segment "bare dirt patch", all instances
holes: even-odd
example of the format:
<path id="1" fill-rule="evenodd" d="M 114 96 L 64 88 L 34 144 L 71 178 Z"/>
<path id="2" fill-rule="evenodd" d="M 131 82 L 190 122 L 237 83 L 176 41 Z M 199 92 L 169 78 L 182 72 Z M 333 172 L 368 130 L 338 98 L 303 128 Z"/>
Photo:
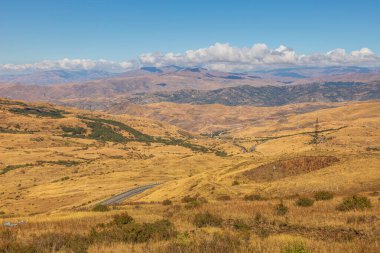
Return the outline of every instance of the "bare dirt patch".
<path id="1" fill-rule="evenodd" d="M 268 164 L 263 165 L 245 172 L 244 173 L 245 176 L 250 179 L 259 182 L 265 182 L 277 180 L 290 176 L 294 176 L 307 173 L 321 169 L 329 166 L 339 161 L 339 159 L 333 156 L 304 156 L 302 157 L 297 157 L 289 159 L 276 161 Z"/>

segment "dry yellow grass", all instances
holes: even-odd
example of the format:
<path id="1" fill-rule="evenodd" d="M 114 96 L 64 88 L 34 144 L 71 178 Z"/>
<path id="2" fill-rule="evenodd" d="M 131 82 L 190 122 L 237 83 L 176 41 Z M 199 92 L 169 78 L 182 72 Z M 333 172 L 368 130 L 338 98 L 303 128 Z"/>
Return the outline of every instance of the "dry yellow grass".
<path id="1" fill-rule="evenodd" d="M 331 108 L 293 115 L 291 109 L 310 107 L 303 105 L 295 105 L 284 108 L 271 108 L 271 119 L 263 120 L 257 125 L 250 125 L 245 118 L 232 123 L 236 127 L 220 137 L 207 137 L 187 132 L 166 123 L 124 115 L 109 115 L 41 104 L 28 104 L 27 106 L 59 109 L 68 112 L 61 118 L 38 117 L 10 112 L 10 108 L 24 107 L 7 100 L 0 100 L 0 171 L 13 165 L 13 168 L 0 176 L 0 211 L 5 212 L 0 217 L 0 222 L 26 220 L 27 224 L 17 228 L 19 238 L 32 238 L 34 234 L 42 234 L 46 232 L 61 232 L 87 234 L 96 224 L 109 222 L 114 214 L 127 211 L 139 222 L 151 222 L 167 217 L 180 233 L 191 233 L 188 239 L 200 247 L 204 240 L 212 240 L 214 232 L 241 235 L 231 227 L 230 220 L 241 219 L 248 223 L 252 222 L 258 211 L 270 221 L 287 222 L 298 229 L 276 231 L 272 226 L 270 235 L 264 239 L 259 238 L 256 232 L 249 233 L 250 252 L 280 252 L 290 241 L 301 240 L 315 252 L 375 252 L 379 239 L 378 220 L 380 213 L 378 197 L 368 195 L 380 189 L 380 102 L 366 102 L 346 104 L 338 104 Z M 178 138 L 215 150 L 224 150 L 228 156 L 218 156 L 211 152 L 196 152 L 182 146 L 134 141 L 125 143 L 103 142 L 89 138 L 64 137 L 62 127 L 81 127 L 91 131 L 78 114 L 90 117 L 117 120 L 148 135 L 164 138 Z M 266 164 L 303 156 L 335 156 L 339 161 L 318 170 L 285 177 L 276 180 L 260 181 L 247 177 L 245 173 Z M 143 204 L 128 204 L 106 213 L 85 212 L 101 200 L 136 186 L 148 184 L 160 181 L 162 184 L 130 199 L 126 203 L 141 202 Z M 97 243 L 90 246 L 89 252 L 122 252 L 134 250 L 138 252 L 163 251 L 178 239 L 134 245 L 124 242 L 116 242 L 111 244 Z M 373 204 L 373 208 L 363 212 L 339 212 L 334 209 L 342 198 L 357 193 L 368 196 Z M 192 222 L 194 213 L 209 211 L 222 217 L 225 222 L 222 228 L 195 228 Z M 294 206 L 295 195 L 312 197 L 315 192 L 321 190 L 333 191 L 337 197 L 333 200 L 325 202 L 316 202 L 313 207 L 303 208 Z M 330 240 L 319 237 L 333 234 L 341 228 L 359 230 L 369 236 L 363 239 L 353 235 L 352 241 Z M 200 195 L 210 202 L 194 209 L 186 209 L 179 200 L 188 195 Z M 290 209 L 287 218 L 274 216 L 273 209 L 281 197 Z M 311 144 L 316 117 L 320 123 L 320 130 L 329 130 L 321 134 L 321 144 Z M 270 200 L 257 202 L 246 202 L 241 199 L 248 194 L 259 194 Z M 351 216 L 377 217 L 373 222 L 346 223 Z M 220 114 L 221 110 L 203 114 L 213 123 Z M 174 205 L 167 207 L 160 204 L 165 198 L 174 201 Z M 214 201 L 225 194 L 233 199 L 227 202 Z M 255 152 L 243 152 L 242 146 L 248 150 L 255 145 Z M 251 108 L 236 108 L 235 115 L 239 111 Z M 130 133 L 123 131 L 123 136 L 130 137 Z M 234 114 L 233 107 L 228 109 L 230 114 Z M 229 123 L 224 119 L 223 127 Z"/>

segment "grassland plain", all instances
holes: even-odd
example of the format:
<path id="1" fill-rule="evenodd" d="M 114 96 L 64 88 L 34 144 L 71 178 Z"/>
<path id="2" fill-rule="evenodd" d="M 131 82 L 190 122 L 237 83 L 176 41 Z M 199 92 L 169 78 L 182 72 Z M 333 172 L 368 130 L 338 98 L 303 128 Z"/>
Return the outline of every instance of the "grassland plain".
<path id="1" fill-rule="evenodd" d="M 353 103 L 294 114 L 273 113 L 271 120 L 263 121 L 256 125 L 244 123 L 220 135 L 205 136 L 195 132 L 188 132 L 167 123 L 125 115 L 112 115 L 41 104 L 26 104 L 20 101 L 0 100 L 0 200 L 1 222 L 27 221 L 13 228 L 0 227 L 0 252 L 250 252 L 378 252 L 380 236 L 379 218 L 380 214 L 380 101 Z M 130 188 L 155 182 L 163 183 L 104 212 L 90 211 L 99 201 Z M 333 196 L 302 206 L 306 199 L 321 199 L 315 196 Z M 315 134 L 315 119 L 319 118 L 319 129 Z M 220 114 L 209 111 L 210 120 Z M 283 107 L 272 107 L 273 111 L 284 111 Z"/>

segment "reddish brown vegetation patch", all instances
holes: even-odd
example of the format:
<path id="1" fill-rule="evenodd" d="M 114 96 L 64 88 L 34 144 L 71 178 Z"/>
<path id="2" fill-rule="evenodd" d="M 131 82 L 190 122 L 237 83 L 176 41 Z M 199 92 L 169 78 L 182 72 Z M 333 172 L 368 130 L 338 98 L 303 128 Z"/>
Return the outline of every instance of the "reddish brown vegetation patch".
<path id="1" fill-rule="evenodd" d="M 321 169 L 329 166 L 339 161 L 339 159 L 333 156 L 306 156 L 302 157 L 298 157 L 285 160 L 281 160 L 260 166 L 254 169 L 248 170 L 243 174 L 250 179 L 260 182 L 264 182 L 278 180 L 286 177 L 298 175 Z"/>

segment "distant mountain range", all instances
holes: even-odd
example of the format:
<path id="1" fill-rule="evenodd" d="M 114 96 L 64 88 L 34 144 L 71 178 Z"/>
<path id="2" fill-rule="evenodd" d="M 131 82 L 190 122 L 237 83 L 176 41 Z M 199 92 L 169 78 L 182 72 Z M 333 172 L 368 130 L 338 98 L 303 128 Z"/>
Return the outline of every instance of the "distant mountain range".
<path id="1" fill-rule="evenodd" d="M 284 86 L 271 86 L 255 87 L 247 85 L 206 91 L 194 90 L 183 90 L 172 92 L 161 92 L 137 94 L 127 100 L 129 103 L 140 104 L 145 104 L 163 102 L 198 104 L 221 104 L 230 106 L 243 105 L 266 106 L 277 106 L 295 103 L 312 102 L 331 102 L 358 101 L 380 99 L 380 83 L 333 82 L 327 82 L 325 83 L 317 83 L 300 85 Z"/>
<path id="2" fill-rule="evenodd" d="M 124 103 L 131 103 L 142 104 L 164 102 L 199 104 L 250 105 L 261 106 L 274 106 L 302 102 L 323 102 L 356 101 L 380 99 L 380 70 L 375 68 L 354 67 L 292 68 L 269 70 L 263 70 L 247 73 L 229 73 L 209 70 L 195 67 L 191 68 L 175 66 L 160 67 L 145 67 L 119 74 L 96 71 L 50 71 L 18 76 L 0 76 L 0 96 L 12 99 L 17 99 L 29 101 L 46 101 L 89 109 L 106 109 L 115 104 Z"/>
<path id="3" fill-rule="evenodd" d="M 40 71 L 31 73 L 15 75 L 0 75 L 0 82 L 5 83 L 19 84 L 34 85 L 47 85 L 67 83 L 74 82 L 80 82 L 110 77 L 116 75 L 105 71 L 93 70 L 80 70 L 76 71 L 72 70 L 52 70 L 50 71 Z"/>
<path id="4" fill-rule="evenodd" d="M 194 86 L 198 86 L 205 85 L 204 89 L 209 88 L 204 82 L 213 81 L 226 84 L 229 81 L 238 81 L 245 82 L 242 84 L 252 85 L 284 83 L 300 83 L 320 80 L 321 81 L 357 81 L 380 80 L 380 68 L 372 68 L 351 66 L 347 67 L 300 67 L 264 70 L 260 70 L 244 73 L 228 73 L 216 71 L 211 71 L 204 68 L 194 67 L 180 67 L 175 65 L 160 68 L 156 67 L 143 67 L 139 69 L 121 73 L 113 73 L 105 71 L 95 70 L 61 70 L 37 71 L 30 73 L 7 75 L 0 75 L 0 83 L 22 84 L 33 85 L 52 85 L 68 83 L 81 83 L 94 80 L 105 82 L 116 82 L 120 83 L 125 82 L 135 83 L 154 84 L 172 86 L 174 81 L 187 86 L 182 88 L 190 88 L 187 82 L 189 77 L 193 79 Z M 156 79 L 160 79 L 169 83 L 155 83 Z M 191 87 L 194 88 L 203 88 L 201 87 Z"/>

